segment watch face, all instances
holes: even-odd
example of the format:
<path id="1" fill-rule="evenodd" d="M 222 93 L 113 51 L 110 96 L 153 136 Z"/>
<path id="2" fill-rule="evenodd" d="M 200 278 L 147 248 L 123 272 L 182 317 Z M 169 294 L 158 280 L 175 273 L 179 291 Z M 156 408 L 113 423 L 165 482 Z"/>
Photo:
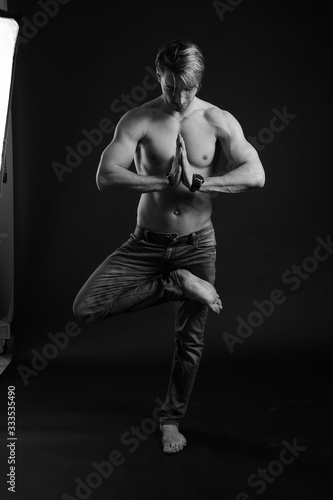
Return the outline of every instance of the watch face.
<path id="1" fill-rule="evenodd" d="M 192 185 L 190 189 L 190 191 L 194 191 L 199 190 L 204 181 L 204 178 L 199 174 L 193 174 L 193 178 Z"/>
<path id="2" fill-rule="evenodd" d="M 194 176 L 193 181 L 195 185 L 200 187 L 202 184 L 204 180 L 204 178 L 199 174 L 194 174 Z"/>

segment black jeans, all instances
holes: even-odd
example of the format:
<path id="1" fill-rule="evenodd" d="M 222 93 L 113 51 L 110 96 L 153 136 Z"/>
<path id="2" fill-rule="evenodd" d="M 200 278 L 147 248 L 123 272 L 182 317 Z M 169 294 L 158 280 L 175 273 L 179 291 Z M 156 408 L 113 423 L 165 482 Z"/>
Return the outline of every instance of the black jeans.
<path id="1" fill-rule="evenodd" d="M 118 314 L 138 310 L 165 302 L 174 301 L 175 313 L 175 347 L 169 384 L 166 399 L 160 411 L 160 424 L 177 424 L 185 414 L 202 354 L 204 343 L 204 330 L 208 311 L 208 307 L 200 302 L 191 300 L 185 298 L 176 270 L 185 268 L 198 277 L 213 284 L 215 279 L 216 242 L 213 224 L 196 232 L 179 236 L 175 233 L 159 233 L 150 231 L 137 225 L 129 240 L 107 258 L 95 271 L 80 290 L 74 302 L 74 313 L 78 319 L 91 323 Z"/>

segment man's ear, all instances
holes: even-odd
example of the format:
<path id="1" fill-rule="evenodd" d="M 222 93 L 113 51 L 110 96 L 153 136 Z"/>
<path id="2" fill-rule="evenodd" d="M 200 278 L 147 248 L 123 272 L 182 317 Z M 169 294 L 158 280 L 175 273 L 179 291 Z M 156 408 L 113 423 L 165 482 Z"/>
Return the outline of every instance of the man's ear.
<path id="1" fill-rule="evenodd" d="M 159 83 L 161 82 L 161 74 L 159 69 L 158 68 L 157 66 L 156 71 L 156 76 Z"/>

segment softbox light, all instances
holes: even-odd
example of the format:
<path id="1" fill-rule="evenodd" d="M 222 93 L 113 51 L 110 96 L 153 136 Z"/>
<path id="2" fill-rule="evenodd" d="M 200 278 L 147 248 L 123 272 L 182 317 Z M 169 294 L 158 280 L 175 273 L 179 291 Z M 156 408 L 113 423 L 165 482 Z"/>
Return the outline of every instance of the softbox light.
<path id="1" fill-rule="evenodd" d="M 11 138 L 10 107 L 12 94 L 16 52 L 19 27 L 18 22 L 14 19 L 4 10 L 0 10 L 0 149 L 0 263 L 0 353 L 2 352 L 6 339 L 10 338 L 10 326 L 13 314 L 14 265 L 14 252 L 13 203 L 12 149 Z M 1 2 L 0 7 L 7 7 Z"/>

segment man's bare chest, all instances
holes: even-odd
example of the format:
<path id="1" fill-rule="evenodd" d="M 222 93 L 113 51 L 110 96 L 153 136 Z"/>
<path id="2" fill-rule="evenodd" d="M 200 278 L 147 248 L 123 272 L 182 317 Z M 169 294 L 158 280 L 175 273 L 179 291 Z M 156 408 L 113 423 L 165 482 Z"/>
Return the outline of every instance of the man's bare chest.
<path id="1" fill-rule="evenodd" d="M 185 142 L 188 159 L 191 165 L 197 169 L 205 169 L 210 166 L 214 161 L 216 149 L 216 137 L 213 128 L 203 119 L 177 121 L 173 119 L 168 120 L 159 120 L 153 121 L 148 127 L 144 138 L 139 142 L 135 157 L 137 167 L 145 173 L 149 174 L 152 168 L 157 173 L 162 172 L 169 166 L 176 152 L 177 137 L 179 133 L 183 136 Z"/>

